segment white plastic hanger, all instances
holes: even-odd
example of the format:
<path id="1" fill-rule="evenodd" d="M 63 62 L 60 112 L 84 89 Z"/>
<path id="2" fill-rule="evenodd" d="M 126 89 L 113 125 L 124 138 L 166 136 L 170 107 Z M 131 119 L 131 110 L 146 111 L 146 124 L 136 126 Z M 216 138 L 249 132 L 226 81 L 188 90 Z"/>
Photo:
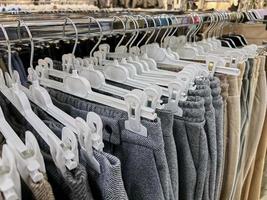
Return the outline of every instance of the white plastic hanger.
<path id="1" fill-rule="evenodd" d="M 4 95 L 17 109 L 25 118 L 32 126 L 47 144 L 49 145 L 51 153 L 56 165 L 60 170 L 63 174 L 67 168 L 70 170 L 76 168 L 79 159 L 78 159 L 77 141 L 75 136 L 73 132 L 68 129 L 63 129 L 62 134 L 62 141 L 44 124 L 42 120 L 38 118 L 36 114 L 32 111 L 30 103 L 25 93 L 20 90 L 17 83 L 13 83 L 8 87 L 4 84 L 2 71 L 0 71 L 0 77 L 1 81 L 0 86 L 0 90 Z M 12 81 L 8 74 L 6 74 L 6 79 L 11 83 Z M 70 150 L 67 146 L 71 146 Z"/>
<path id="2" fill-rule="evenodd" d="M 95 60 L 97 60 L 97 64 L 94 68 L 101 71 L 104 75 L 106 79 L 117 82 L 134 87 L 135 88 L 144 89 L 151 86 L 150 85 L 151 83 L 155 83 L 157 81 L 151 81 L 145 77 L 142 77 L 138 76 L 136 68 L 137 69 L 142 70 L 143 66 L 138 62 L 137 61 L 133 61 L 131 57 L 129 58 L 131 62 L 131 63 L 127 61 L 123 58 L 121 62 L 118 62 L 118 60 L 110 61 L 107 62 L 105 59 L 109 50 L 109 46 L 105 44 L 100 46 L 100 51 L 94 52 L 94 57 L 92 57 L 94 49 L 96 49 L 98 44 L 100 43 L 103 36 L 102 32 L 102 28 L 99 22 L 95 18 L 89 17 L 90 21 L 94 20 L 98 25 L 100 32 L 100 36 L 98 41 L 91 51 L 90 53 L 90 57 L 89 61 L 95 64 Z M 119 49 L 126 49 L 125 53 L 126 51 L 127 53 L 127 46 L 122 46 L 124 47 Z M 167 94 L 167 91 L 163 91 L 163 94 Z M 130 45 L 134 44 L 133 43 L 132 41 Z M 124 28 L 125 28 L 124 22 L 123 24 Z M 166 84 L 163 81 L 162 84 Z M 121 22 L 123 21 L 119 18 Z M 134 25 L 136 26 L 135 22 Z"/>
<path id="3" fill-rule="evenodd" d="M 73 132 L 72 132 L 67 128 L 62 129 L 62 140 L 59 139 L 44 123 L 36 114 L 32 111 L 30 103 L 25 93 L 20 90 L 18 85 L 16 81 L 17 76 L 17 72 L 13 73 L 11 65 L 11 62 L 9 62 L 9 69 L 11 69 L 10 74 L 15 74 L 13 80 L 7 72 L 5 75 L 5 80 L 2 70 L 0 70 L 0 90 L 4 96 L 8 99 L 33 127 L 42 138 L 46 142 L 50 148 L 51 155 L 56 165 L 63 174 L 67 169 L 71 170 L 77 167 L 79 160 L 78 155 L 77 140 Z M 33 58 L 34 49 L 33 48 L 33 39 L 30 31 L 28 27 L 23 21 L 19 22 L 25 27 L 28 34 L 30 38 L 31 46 L 31 58 Z M 6 38 L 8 50 L 8 60 L 11 61 L 11 48 L 8 36 L 4 27 L 2 25 L 2 29 Z M 32 59 L 31 62 L 32 65 Z"/>
<path id="4" fill-rule="evenodd" d="M 131 102 L 127 102 L 126 97 L 125 97 L 125 101 L 108 96 L 97 93 L 92 91 L 90 84 L 86 78 L 82 77 L 77 74 L 77 70 L 73 70 L 71 74 L 61 71 L 50 68 L 51 66 L 42 65 L 39 60 L 39 65 L 35 68 L 38 75 L 38 79 L 41 85 L 55 89 L 87 100 L 95 102 L 115 108 L 124 111 L 128 112 L 127 105 Z M 154 120 L 156 117 L 155 111 L 151 108 L 141 107 L 142 108 L 135 112 L 140 112 L 140 116 L 152 120 Z M 54 80 L 49 79 L 49 75 L 56 77 L 61 78 L 63 82 L 59 82 Z M 136 95 L 130 93 L 125 96 L 134 96 Z"/>
<path id="5" fill-rule="evenodd" d="M 41 108 L 50 115 L 52 116 L 64 125 L 69 128 L 78 136 L 78 140 L 82 148 L 88 153 L 88 157 L 91 162 L 91 166 L 100 173 L 100 164 L 96 160 L 93 155 L 92 147 L 98 150 L 102 150 L 102 148 L 99 149 L 99 145 L 95 146 L 92 145 L 92 137 L 93 131 L 89 127 L 89 123 L 91 124 L 91 122 L 85 122 L 83 119 L 78 117 L 75 119 L 55 106 L 53 103 L 49 94 L 44 88 L 40 86 L 37 77 L 36 73 L 33 69 L 29 68 L 28 70 L 30 78 L 32 84 L 29 89 L 19 84 L 20 88 L 23 90 L 30 100 Z M 103 142 L 98 140 L 97 144 L 102 142 L 103 147 Z M 96 123 L 95 122 L 96 126 L 102 126 Z"/>
<path id="6" fill-rule="evenodd" d="M 140 59 L 138 56 L 139 53 L 135 53 L 140 51 L 138 46 L 134 47 L 131 47 L 138 35 L 138 31 L 137 33 L 129 45 L 130 45 L 130 51 L 132 51 L 131 54 L 127 54 L 127 46 L 125 46 L 117 48 L 117 51 L 121 51 L 122 51 L 125 56 L 129 56 L 127 57 L 127 61 L 124 57 L 121 62 L 116 62 L 117 67 L 119 65 L 125 67 L 129 72 L 130 78 L 134 79 L 134 82 L 138 81 L 141 85 L 144 83 L 156 84 L 164 86 L 168 86 L 168 84 L 166 84 L 172 80 L 169 79 L 171 79 L 175 80 L 176 76 L 172 74 L 156 72 L 149 69 L 149 65 L 146 60 L 150 61 L 153 60 L 148 58 L 146 59 Z M 101 59 L 100 63 L 106 63 L 104 67 L 103 66 L 104 69 L 108 67 L 112 63 L 109 61 L 105 61 L 105 59 L 106 55 L 110 55 L 114 53 L 109 52 L 110 47 L 106 44 L 103 44 L 99 46 L 100 52 L 95 52 L 94 54 L 96 58 L 97 56 L 100 61 Z M 135 26 L 135 27 L 139 27 L 136 21 L 133 18 L 133 22 Z M 117 53 L 116 51 L 115 55 L 117 55 L 118 52 Z M 167 91 L 165 91 L 165 94 L 167 94 Z M 114 59 L 114 54 L 113 56 Z"/>
<path id="7" fill-rule="evenodd" d="M 224 74 L 237 76 L 239 74 L 239 70 L 238 69 L 228 68 L 223 64 L 222 59 L 218 56 L 217 56 L 218 61 L 216 61 L 218 64 L 215 68 L 216 72 L 220 73 L 224 73 Z M 180 69 L 182 68 L 180 67 L 184 67 L 188 65 L 197 64 L 195 65 L 199 66 L 199 63 L 186 61 L 176 60 L 176 63 L 166 63 L 165 65 L 167 64 L 173 66 L 171 67 L 176 67 Z M 216 56 L 213 55 L 206 55 L 202 57 L 204 58 L 202 59 L 206 60 L 206 62 L 207 64 L 200 64 L 203 66 L 203 70 L 205 70 L 207 67 L 208 62 L 207 62 L 206 58 L 209 58 L 211 56 L 214 61 L 215 62 L 216 57 Z M 143 50 L 146 50 L 146 47 L 144 46 Z M 193 49 L 195 48 L 193 47 L 192 47 Z"/>
<path id="8" fill-rule="evenodd" d="M 20 178 L 16 165 L 15 157 L 13 154 L 12 150 L 6 144 L 4 145 L 3 146 L 2 153 L 2 157 L 0 160 L 0 192 L 2 193 L 5 200 L 21 200 L 21 185 Z"/>
<path id="9" fill-rule="evenodd" d="M 77 58 L 75 58 L 74 61 L 75 68 L 78 72 L 80 76 L 85 78 L 89 81 L 92 88 L 109 93 L 124 98 L 126 94 L 127 94 L 131 91 L 125 89 L 114 86 L 106 83 L 105 78 L 102 72 L 97 70 L 93 67 L 93 65 L 88 59 L 84 59 L 80 60 L 81 61 L 77 63 Z M 49 58 L 46 58 L 45 61 L 51 63 L 52 60 L 48 61 L 47 59 Z M 63 58 L 66 60 L 69 58 Z M 69 55 L 64 55 L 65 57 Z"/>
<path id="10" fill-rule="evenodd" d="M 41 154 L 39 146 L 36 139 L 35 138 L 31 132 L 27 131 L 25 134 L 25 145 L 6 121 L 1 108 L 0 109 L 0 131 L 4 136 L 6 140 L 6 142 L 11 148 L 16 158 L 17 166 L 20 174 L 25 182 L 26 183 L 28 183 L 28 178 L 30 177 L 34 183 L 42 180 L 43 179 L 43 175 L 45 172 L 45 167 L 43 158 Z"/>

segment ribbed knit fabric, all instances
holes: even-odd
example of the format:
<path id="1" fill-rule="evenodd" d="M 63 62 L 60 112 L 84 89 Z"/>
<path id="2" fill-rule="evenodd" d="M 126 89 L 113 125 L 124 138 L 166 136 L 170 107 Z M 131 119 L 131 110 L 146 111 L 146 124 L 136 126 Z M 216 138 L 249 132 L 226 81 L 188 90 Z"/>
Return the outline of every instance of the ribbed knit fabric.
<path id="1" fill-rule="evenodd" d="M 170 174 L 174 196 L 175 199 L 178 199 L 179 195 L 179 188 L 178 169 L 178 162 L 177 155 L 176 146 L 173 134 L 173 119 L 174 117 L 172 112 L 165 109 L 160 109 L 162 110 L 157 109 L 156 112 L 161 121 L 161 125 L 163 134 L 164 146 L 166 156 Z"/>
<path id="2" fill-rule="evenodd" d="M 150 122 L 146 120 L 142 120 L 142 124 L 148 129 L 148 137 L 143 137 L 135 133 L 129 131 L 124 128 L 124 123 L 127 118 L 127 113 L 114 109 L 74 97 L 55 90 L 49 90 L 50 95 L 53 97 L 53 102 L 59 107 L 63 109 L 74 117 L 81 116 L 82 118 L 82 114 L 78 112 L 78 110 L 95 112 L 100 115 L 103 122 L 104 129 L 103 130 L 103 136 L 105 143 L 105 147 L 104 151 L 116 156 L 120 159 L 122 167 L 122 174 L 124 183 L 129 199 L 139 200 L 143 199 L 147 200 L 152 199 L 174 199 L 169 170 L 164 149 L 163 135 L 161 128 L 161 124 L 159 119 L 154 122 Z"/>
<path id="3" fill-rule="evenodd" d="M 193 159 L 191 152 L 189 143 L 186 132 L 187 128 L 186 129 L 185 121 L 181 118 L 174 116 L 173 132 L 177 150 L 178 165 L 179 175 L 179 199 L 183 199 L 194 200 L 194 196 L 197 178 L 197 174 Z"/>
<path id="4" fill-rule="evenodd" d="M 40 182 L 34 183 L 30 177 L 29 178 L 28 184 L 33 194 L 34 198 L 34 199 L 39 200 L 53 200 L 55 199 L 52 188 L 50 184 L 47 180 L 47 178 L 45 174 L 44 177 Z"/>
<path id="5" fill-rule="evenodd" d="M 198 96 L 204 99 L 205 111 L 205 123 L 204 127 L 208 143 L 208 147 L 209 155 L 207 173 L 206 177 L 204 194 L 203 198 L 206 199 L 214 199 L 215 185 L 216 180 L 217 162 L 217 148 L 215 118 L 215 111 L 212 104 L 212 99 L 210 85 L 209 80 L 196 80 L 196 90 L 190 90 L 188 91 L 188 95 L 193 96 Z"/>
<path id="6" fill-rule="evenodd" d="M 71 171 L 67 170 L 63 176 L 64 176 L 66 182 L 71 189 L 71 199 L 74 200 L 91 200 L 93 196 L 89 196 L 89 186 L 87 178 L 87 173 L 83 165 L 78 165 L 78 167 Z"/>
<path id="7" fill-rule="evenodd" d="M 119 159 L 109 154 L 104 152 L 94 151 L 94 156 L 100 165 L 101 169 L 101 173 L 100 174 L 93 169 L 91 167 L 89 164 L 87 154 L 83 149 L 80 149 L 80 153 L 81 163 L 85 166 L 88 173 L 90 185 L 95 199 L 112 200 L 126 200 L 128 199 L 122 178 L 121 167 L 121 165 Z"/>
<path id="8" fill-rule="evenodd" d="M 212 97 L 212 103 L 215 110 L 216 133 L 217 147 L 217 163 L 215 188 L 214 199 L 219 199 L 219 198 L 223 176 L 224 164 L 224 113 L 224 107 L 223 99 L 221 95 L 221 93 L 220 80 L 216 77 L 215 77 L 211 80 L 210 84 Z"/>
<path id="9" fill-rule="evenodd" d="M 202 199 L 203 194 L 207 170 L 208 158 L 208 148 L 206 134 L 204 130 L 205 119 L 204 116 L 205 111 L 204 104 L 204 100 L 199 97 L 195 96 L 189 96 L 187 101 L 179 102 L 179 106 L 183 109 L 183 117 L 179 117 L 175 116 L 173 131 L 177 149 L 178 156 L 179 178 L 179 195 L 180 199 L 186 199 L 191 200 Z"/>

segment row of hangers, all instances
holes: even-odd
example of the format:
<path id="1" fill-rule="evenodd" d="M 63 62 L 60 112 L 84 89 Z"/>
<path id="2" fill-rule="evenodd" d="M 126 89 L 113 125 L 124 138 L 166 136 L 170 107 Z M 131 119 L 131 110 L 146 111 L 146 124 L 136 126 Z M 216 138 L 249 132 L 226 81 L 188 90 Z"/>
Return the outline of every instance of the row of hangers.
<path id="1" fill-rule="evenodd" d="M 28 69 L 30 87 L 26 87 L 21 84 L 18 72 L 12 71 L 11 60 L 11 43 L 5 26 L 0 24 L 1 29 L 5 38 L 8 51 L 8 64 L 9 74 L 0 72 L 0 91 L 19 111 L 49 146 L 53 160 L 62 173 L 75 168 L 79 162 L 78 149 L 78 142 L 86 151 L 93 167 L 100 172 L 100 167 L 93 155 L 93 149 L 103 151 L 102 121 L 97 114 L 89 112 L 85 121 L 79 117 L 75 119 L 56 107 L 53 103 L 50 96 L 45 87 L 49 87 L 86 100 L 98 103 L 124 111 L 128 113 L 128 118 L 125 122 L 125 128 L 143 136 L 147 137 L 147 129 L 141 124 L 141 119 L 156 120 L 156 109 L 171 109 L 175 115 L 182 116 L 182 112 L 177 102 L 186 100 L 187 90 L 195 90 L 194 79 L 213 76 L 215 72 L 235 76 L 240 75 L 236 63 L 246 60 L 251 55 L 256 55 L 256 47 L 247 45 L 238 49 L 225 48 L 221 46 L 217 38 L 218 29 L 224 26 L 225 21 L 229 22 L 229 13 L 215 13 L 210 15 L 211 21 L 203 42 L 187 42 L 183 47 L 179 46 L 181 37 L 173 36 L 181 26 L 174 15 L 144 16 L 139 15 L 135 16 L 126 15 L 113 17 L 113 22 L 120 22 L 123 27 L 123 31 L 110 30 L 112 34 L 120 34 L 121 38 L 116 47 L 114 52 L 110 52 L 110 46 L 106 44 L 100 44 L 104 36 L 102 26 L 98 19 L 88 16 L 88 33 L 92 23 L 96 23 L 99 30 L 99 37 L 98 41 L 91 51 L 87 58 L 78 58 L 74 56 L 80 35 L 78 29 L 73 20 L 67 17 L 64 21 L 71 24 L 75 33 L 75 42 L 72 53 L 62 56 L 62 71 L 53 68 L 53 61 L 49 58 L 39 59 L 37 67 L 33 67 L 33 61 L 35 41 L 26 22 L 20 20 L 19 25 L 24 27 L 28 34 L 31 47 L 30 65 Z M 20 199 L 20 192 L 19 175 L 24 179 L 30 176 L 34 182 L 40 181 L 43 177 L 41 172 L 45 172 L 44 162 L 36 139 L 30 131 L 25 133 L 26 140 L 24 144 L 7 122 L 0 108 L 0 131 L 4 136 L 8 145 L 4 145 L 0 167 L 0 171 L 4 169 L 0 176 L 0 190 L 6 199 Z M 65 126 L 62 131 L 62 138 L 58 138 L 31 109 L 30 101 L 34 103 Z M 201 57 L 206 63 L 180 60 L 181 47 L 191 53 L 201 48 Z M 202 22 L 200 17 L 200 23 L 195 23 L 195 19 L 199 17 L 196 13 L 191 15 L 193 25 L 186 37 L 192 37 L 200 28 Z M 179 73 L 162 70 L 157 67 L 162 64 L 169 65 L 182 69 Z M 131 91 L 108 84 L 106 80 L 112 81 L 130 86 L 137 89 Z M 92 88 L 121 97 L 120 99 L 94 92 Z M 125 45 L 121 45 L 126 35 L 130 31 L 131 37 Z M 161 96 L 168 98 L 168 102 L 162 105 Z M 179 52 L 173 50 L 174 42 L 178 45 Z M 142 38 L 133 46 L 138 37 L 142 33 Z M 60 78 L 62 82 L 50 78 L 51 76 Z M 144 28 L 140 28 L 140 20 L 144 22 Z M 161 35 L 161 41 L 158 45 L 157 40 Z M 199 59 L 195 55 L 192 59 Z M 226 67 L 227 61 L 231 64 Z M 135 27 L 130 28 L 129 23 Z M 151 41 L 155 34 L 154 42 Z"/>

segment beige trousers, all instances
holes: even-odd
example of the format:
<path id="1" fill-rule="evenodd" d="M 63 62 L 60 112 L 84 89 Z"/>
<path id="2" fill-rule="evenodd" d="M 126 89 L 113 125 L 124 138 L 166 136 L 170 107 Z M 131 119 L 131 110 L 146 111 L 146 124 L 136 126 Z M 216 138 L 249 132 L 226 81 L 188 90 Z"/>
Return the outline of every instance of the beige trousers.
<path id="1" fill-rule="evenodd" d="M 227 78 L 227 76 L 223 75 L 218 75 L 219 80 L 220 78 L 221 84 L 221 94 L 223 99 L 224 111 L 224 116 L 223 120 L 224 124 L 224 149 L 223 156 L 224 164 L 225 162 L 226 156 L 225 158 L 226 152 L 227 135 L 228 129 L 227 114 L 227 108 L 228 90 L 229 86 Z M 222 187 L 223 181 L 223 176 L 222 179 L 218 188 L 218 196 L 220 199 Z M 224 165 L 223 167 L 223 172 L 224 170 Z"/>
<path id="2" fill-rule="evenodd" d="M 240 95 L 238 83 L 238 77 L 229 76 L 228 79 L 229 88 L 228 89 L 227 110 L 227 125 L 226 142 L 225 161 L 224 170 L 224 174 L 222 186 L 221 197 L 222 200 L 229 200 L 234 183 L 234 181 L 237 171 L 237 167 L 239 154 L 240 142 L 240 134 L 241 124 L 240 120 L 241 118 L 240 99 Z"/>
<path id="3" fill-rule="evenodd" d="M 247 145 L 249 133 L 250 121 L 250 116 L 245 125 L 244 132 L 245 137 L 244 142 L 244 147 L 240 153 L 239 162 L 239 166 L 238 170 L 237 175 L 235 178 L 235 184 L 232 191 L 230 199 L 235 200 L 241 200 L 242 186 L 244 182 L 244 171 L 245 165 L 246 165 L 244 161 L 246 158 L 246 153 L 250 151 L 248 150 L 247 152 Z M 260 58 L 256 58 L 253 65 L 251 74 L 252 76 L 250 80 L 250 86 L 249 91 L 250 89 L 250 95 L 248 101 L 249 102 L 248 109 L 248 113 L 252 113 L 252 109 L 254 100 L 257 83 L 258 77 L 258 71 L 260 64 Z"/>
<path id="4" fill-rule="evenodd" d="M 261 57 L 261 63 L 259 71 L 258 83 L 257 85 L 253 107 L 253 111 L 250 124 L 249 131 L 249 136 L 247 144 L 247 149 L 245 162 L 247 162 L 244 171 L 243 177 L 245 180 L 242 191 L 242 200 L 252 199 L 250 200 L 260 199 L 260 191 L 262 179 L 263 169 L 265 156 L 267 148 L 267 137 L 265 127 L 266 129 L 266 117 L 267 95 L 266 77 L 265 66 L 265 58 Z"/>
<path id="5" fill-rule="evenodd" d="M 265 115 L 265 120 L 263 130 L 261 136 L 260 142 L 258 147 L 255 160 L 255 164 L 254 168 L 251 167 L 252 172 L 253 170 L 253 174 L 249 190 L 249 193 L 248 200 L 256 200 L 260 199 L 260 196 L 262 184 L 263 175 L 265 158 L 266 157 L 267 143 L 267 115 Z"/>

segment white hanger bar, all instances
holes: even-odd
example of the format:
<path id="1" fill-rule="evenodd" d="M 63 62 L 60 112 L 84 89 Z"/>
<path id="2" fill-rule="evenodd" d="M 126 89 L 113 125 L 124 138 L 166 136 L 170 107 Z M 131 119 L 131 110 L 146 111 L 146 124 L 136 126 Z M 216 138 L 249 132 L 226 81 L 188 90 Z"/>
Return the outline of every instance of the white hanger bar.
<path id="1" fill-rule="evenodd" d="M 41 85 L 65 92 L 66 93 L 91 101 L 103 104 L 104 105 L 108 105 L 117 109 L 127 112 L 127 107 L 125 101 L 121 100 L 108 96 L 96 93 L 91 90 L 91 88 L 90 84 L 87 79 L 83 78 L 78 75 L 76 70 L 73 70 L 73 74 L 69 75 L 71 74 L 61 71 L 52 69 L 48 69 L 41 66 L 36 66 L 37 74 L 41 73 L 42 75 L 38 77 L 39 80 Z M 142 107 L 141 112 L 141 116 L 148 119 L 153 120 L 157 117 L 153 109 Z M 63 79 L 63 83 L 53 80 L 52 80 L 47 77 L 45 77 L 45 75 L 49 75 Z M 74 87 L 76 88 L 76 92 L 75 92 L 70 88 L 72 88 Z"/>

